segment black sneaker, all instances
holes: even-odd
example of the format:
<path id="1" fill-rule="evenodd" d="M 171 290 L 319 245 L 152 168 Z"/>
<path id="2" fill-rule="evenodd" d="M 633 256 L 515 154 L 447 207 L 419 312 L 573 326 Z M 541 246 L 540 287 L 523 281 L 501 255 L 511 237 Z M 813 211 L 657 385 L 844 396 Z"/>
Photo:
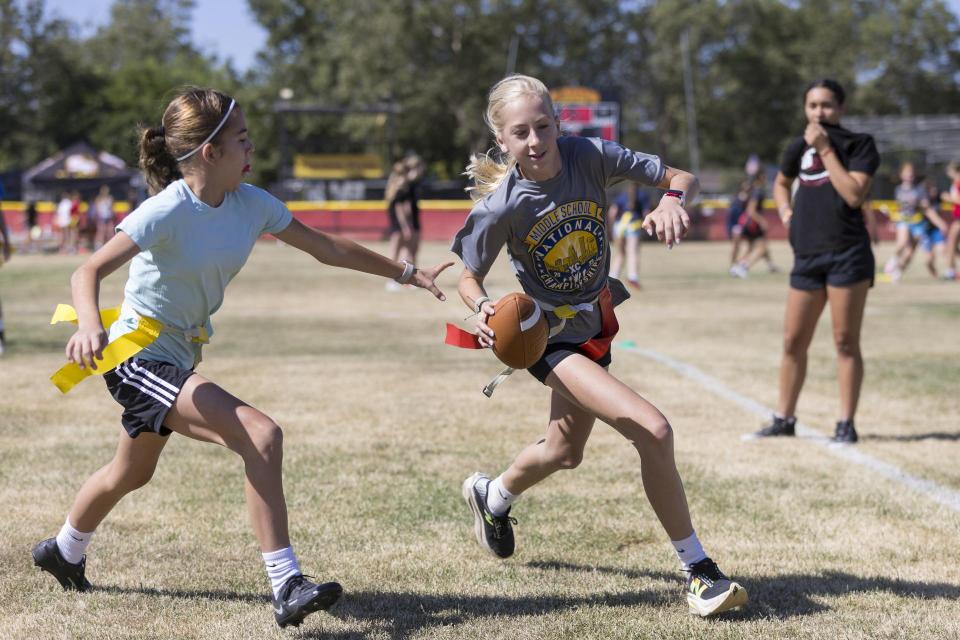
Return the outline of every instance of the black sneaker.
<path id="1" fill-rule="evenodd" d="M 770 424 L 756 432 L 745 434 L 740 438 L 743 440 L 751 440 L 769 437 L 786 436 L 790 437 L 795 436 L 796 417 L 784 418 L 773 416 Z"/>
<path id="2" fill-rule="evenodd" d="M 33 560 L 35 565 L 54 576 L 65 590 L 74 590 L 82 592 L 91 588 L 91 584 L 85 577 L 85 556 L 82 557 L 80 562 L 76 564 L 70 563 L 66 561 L 59 550 L 55 538 L 49 538 L 37 544 L 32 551 Z"/>
<path id="3" fill-rule="evenodd" d="M 489 487 L 490 479 L 487 475 L 477 472 L 466 479 L 462 486 L 462 495 L 475 516 L 475 533 L 478 543 L 492 554 L 500 558 L 507 558 L 514 554 L 515 542 L 512 525 L 517 523 L 516 519 L 509 516 L 509 510 L 502 516 L 497 516 L 490 512 L 486 504 L 485 493 L 479 491 L 478 486 L 483 486 L 486 491 Z"/>
<path id="4" fill-rule="evenodd" d="M 277 623 L 282 629 L 288 625 L 299 626 L 308 614 L 321 610 L 329 609 L 342 595 L 342 586 L 335 582 L 316 584 L 308 580 L 306 576 L 297 574 L 286 581 L 280 591 L 279 598 L 273 598 L 273 606 Z"/>
<path id="5" fill-rule="evenodd" d="M 711 559 L 706 558 L 692 565 L 688 573 L 686 594 L 690 612 L 705 617 L 723 612 L 738 607 L 746 605 L 748 600 L 747 592 L 742 586 L 728 578 Z"/>
<path id="6" fill-rule="evenodd" d="M 853 420 L 838 421 L 837 423 L 834 437 L 832 439 L 832 443 L 851 444 L 858 442 L 858 436 L 854 426 Z"/>

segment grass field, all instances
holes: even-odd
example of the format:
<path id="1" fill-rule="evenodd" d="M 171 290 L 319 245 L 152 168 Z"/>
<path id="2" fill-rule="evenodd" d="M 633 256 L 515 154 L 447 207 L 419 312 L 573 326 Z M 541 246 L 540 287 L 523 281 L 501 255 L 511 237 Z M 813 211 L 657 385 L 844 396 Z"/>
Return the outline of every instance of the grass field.
<path id="1" fill-rule="evenodd" d="M 476 469 L 498 474 L 522 446 L 538 438 L 545 424 L 549 393 L 528 374 L 516 374 L 489 400 L 479 390 L 499 368 L 492 355 L 443 346 L 443 322 L 461 320 L 468 313 L 455 297 L 456 272 L 441 279 L 450 300 L 441 304 L 422 291 L 387 292 L 378 278 L 327 268 L 291 249 L 264 242 L 230 288 L 200 371 L 276 419 L 285 428 L 285 481 L 294 547 L 307 574 L 342 582 L 346 595 L 331 612 L 311 615 L 300 629 L 280 631 L 273 622 L 262 563 L 244 511 L 241 459 L 226 450 L 173 436 L 151 485 L 127 497 L 100 527 L 89 550 L 88 576 L 97 588 L 86 594 L 67 593 L 31 564 L 30 547 L 57 531 L 82 480 L 111 456 L 119 433 L 119 408 L 96 379 L 63 396 L 46 379 L 60 364 L 69 329 L 46 324 L 56 303 L 69 301 L 68 277 L 79 258 L 18 256 L 0 271 L 0 286 L 10 348 L 0 363 L 0 584 L 0 638 L 522 638 L 960 638 L 960 569 L 956 550 L 960 513 L 807 440 L 743 443 L 738 436 L 760 427 L 760 418 L 635 350 L 617 348 L 612 370 L 662 409 L 675 427 L 677 457 L 697 529 L 709 553 L 750 591 L 749 608 L 716 620 L 688 616 L 675 556 L 641 490 L 638 456 L 613 429 L 597 426 L 580 469 L 556 474 L 516 504 L 518 554 L 499 562 L 477 547 L 459 483 Z M 960 286 L 933 281 L 916 266 L 900 285 L 878 284 L 869 296 L 863 347 L 868 372 L 857 422 L 862 437 L 858 450 L 951 492 L 960 492 L 960 340 Z M 690 243 L 673 250 L 643 246 L 643 291 L 618 309 L 622 338 L 693 366 L 767 408 L 775 403 L 786 276 L 758 272 L 743 282 L 726 276 L 727 245 Z M 811 350 L 809 374 L 799 409 L 800 420 L 823 433 L 832 431 L 838 405 L 830 322 L 825 314 Z M 518 289 L 502 262 L 487 281 L 495 295 Z M 104 282 L 102 301 L 113 305 L 121 296 L 125 269 Z M 446 260 L 445 247 L 429 245 L 421 262 Z M 773 248 L 781 264 L 790 264 L 789 249 L 781 243 Z"/>

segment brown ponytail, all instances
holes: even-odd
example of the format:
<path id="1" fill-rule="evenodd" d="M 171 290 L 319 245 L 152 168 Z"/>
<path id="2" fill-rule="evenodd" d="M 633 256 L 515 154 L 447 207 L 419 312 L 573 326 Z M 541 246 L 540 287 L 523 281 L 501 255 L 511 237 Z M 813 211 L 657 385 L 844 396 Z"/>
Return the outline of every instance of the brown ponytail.
<path id="1" fill-rule="evenodd" d="M 175 180 L 180 179 L 182 175 L 178 164 L 166 144 L 164 127 L 141 127 L 139 149 L 139 166 L 143 172 L 151 194 L 158 193 Z"/>
<path id="2" fill-rule="evenodd" d="M 151 192 L 158 193 L 174 181 L 183 177 L 182 168 L 191 164 L 200 154 L 193 153 L 222 122 L 227 116 L 233 99 L 213 88 L 185 87 L 173 98 L 165 110 L 160 127 L 142 127 L 140 132 L 139 163 Z M 223 128 L 209 143 L 217 144 Z M 185 158 L 181 162 L 176 158 Z"/>

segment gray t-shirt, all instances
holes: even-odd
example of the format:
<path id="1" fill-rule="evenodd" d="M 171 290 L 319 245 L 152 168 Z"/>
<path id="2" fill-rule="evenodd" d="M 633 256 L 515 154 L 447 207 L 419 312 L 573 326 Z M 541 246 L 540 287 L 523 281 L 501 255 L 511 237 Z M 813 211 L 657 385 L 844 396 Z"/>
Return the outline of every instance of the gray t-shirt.
<path id="1" fill-rule="evenodd" d="M 631 180 L 653 187 L 662 180 L 665 168 L 659 157 L 629 150 L 616 143 L 596 138 L 561 137 L 558 142 L 562 166 L 557 176 L 542 182 L 524 179 L 515 166 L 496 190 L 475 204 L 462 229 L 457 233 L 451 248 L 463 261 L 466 268 L 480 276 L 486 276 L 504 244 L 523 291 L 537 300 L 552 306 L 573 305 L 593 302 L 608 282 L 610 252 L 605 222 L 606 188 L 623 180 Z M 566 322 L 562 331 L 550 339 L 550 343 L 582 343 L 600 332 L 600 314 L 596 304 L 593 309 L 582 311 Z M 621 285 L 610 279 L 615 305 L 630 296 Z M 553 314 L 547 314 L 552 326 L 560 322 Z"/>

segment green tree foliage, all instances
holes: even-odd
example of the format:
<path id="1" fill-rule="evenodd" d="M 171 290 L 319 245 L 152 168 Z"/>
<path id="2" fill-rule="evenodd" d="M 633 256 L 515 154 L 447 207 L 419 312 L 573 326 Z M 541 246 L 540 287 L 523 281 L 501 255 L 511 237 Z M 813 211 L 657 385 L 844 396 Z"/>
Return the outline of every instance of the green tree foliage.
<path id="1" fill-rule="evenodd" d="M 77 26 L 58 18 L 50 18 L 43 0 L 31 0 L 25 3 L 0 0 L 0 36 L 3 46 L 0 56 L 0 86 L 4 87 L 0 101 L 0 166 L 25 168 L 65 146 L 83 138 L 135 165 L 137 123 L 159 123 L 161 110 L 172 89 L 185 84 L 211 84 L 231 91 L 237 84 L 235 74 L 195 48 L 190 40 L 189 20 L 194 0 L 116 0 L 111 7 L 110 21 L 86 39 L 77 36 Z"/>
<path id="2" fill-rule="evenodd" d="M 279 135 L 274 107 L 283 88 L 293 89 L 292 102 L 354 108 L 390 104 L 400 107 L 393 137 L 388 139 L 384 121 L 370 116 L 287 117 L 291 140 L 303 151 L 386 151 L 389 156 L 411 149 L 423 154 L 440 174 L 458 175 L 470 152 L 487 149 L 492 144 L 482 118 L 488 88 L 509 69 L 539 76 L 550 86 L 579 85 L 594 87 L 622 102 L 623 136 L 626 144 L 659 153 L 678 166 L 688 165 L 681 40 L 689 38 L 702 165 L 738 166 L 750 152 L 775 162 L 785 141 L 802 130 L 801 93 L 809 80 L 833 76 L 849 88 L 848 112 L 858 114 L 956 113 L 960 99 L 960 22 L 941 0 L 656 0 L 247 0 L 252 13 L 269 35 L 255 67 L 241 76 L 191 43 L 189 26 L 194 0 L 114 0 L 109 23 L 82 39 L 74 25 L 46 16 L 43 0 L 0 0 L 0 168 L 26 165 L 82 136 L 133 163 L 136 122 L 155 123 L 171 90 L 181 84 L 210 84 L 234 93 L 243 105 L 257 146 L 254 178 L 267 183 L 277 177 Z"/>

